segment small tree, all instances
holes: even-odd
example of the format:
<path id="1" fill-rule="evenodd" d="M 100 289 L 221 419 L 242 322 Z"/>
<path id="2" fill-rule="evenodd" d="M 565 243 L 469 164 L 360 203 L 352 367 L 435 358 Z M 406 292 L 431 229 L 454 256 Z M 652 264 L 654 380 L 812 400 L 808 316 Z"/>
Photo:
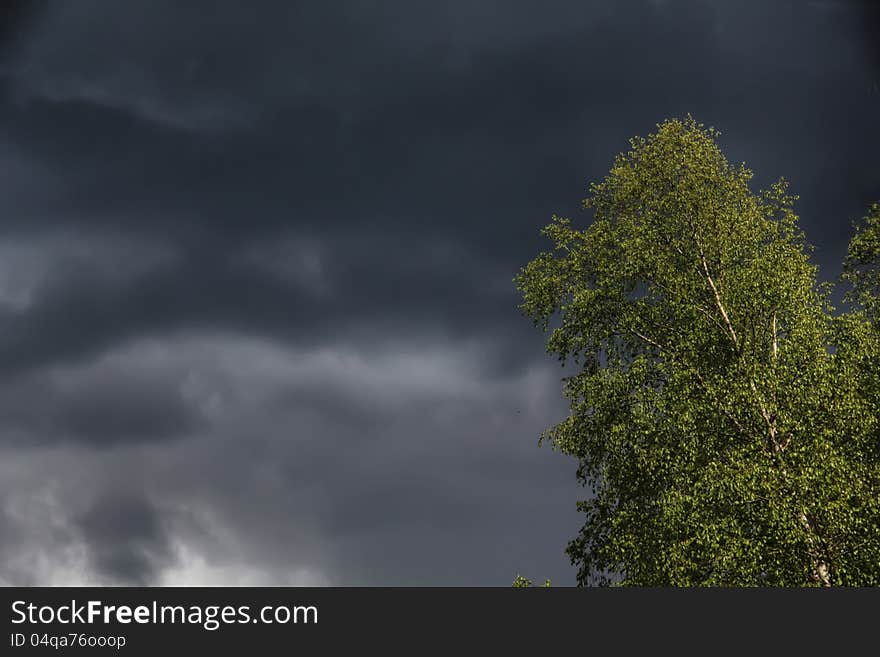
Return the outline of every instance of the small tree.
<path id="1" fill-rule="evenodd" d="M 512 588 L 529 588 L 534 586 L 533 582 L 527 578 L 523 576 L 518 574 L 515 578 L 512 584 Z M 547 578 L 542 585 L 541 584 L 542 588 L 551 588 L 551 581 Z"/>
<path id="2" fill-rule="evenodd" d="M 584 206 L 594 211 L 594 221 L 583 231 L 558 216 L 543 231 L 554 245 L 523 268 L 515 280 L 523 298 L 521 309 L 549 334 L 548 350 L 577 371 L 563 380 L 571 415 L 541 437 L 579 460 L 578 477 L 592 492 L 578 504 L 587 520 L 567 551 L 578 570 L 578 584 L 619 582 L 634 585 L 860 585 L 880 583 L 880 466 L 874 402 L 861 386 L 877 373 L 869 364 L 876 341 L 864 310 L 835 318 L 811 260 L 784 180 L 757 194 L 750 190 L 751 171 L 727 162 L 715 141 L 719 133 L 688 118 L 661 123 L 655 135 L 631 140 L 631 150 L 618 156 L 604 181 L 592 185 Z M 851 269 L 865 291 L 862 266 Z"/>

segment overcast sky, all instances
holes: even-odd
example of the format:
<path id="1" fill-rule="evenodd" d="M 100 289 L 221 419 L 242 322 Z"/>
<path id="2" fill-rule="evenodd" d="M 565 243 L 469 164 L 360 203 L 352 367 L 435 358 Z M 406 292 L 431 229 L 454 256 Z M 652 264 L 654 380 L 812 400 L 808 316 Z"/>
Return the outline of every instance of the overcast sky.
<path id="1" fill-rule="evenodd" d="M 0 72 L 0 584 L 509 585 L 517 573 L 569 586 L 575 579 L 563 549 L 580 528 L 574 460 L 536 445 L 539 432 L 566 416 L 559 379 L 567 373 L 544 350 L 544 337 L 519 314 L 512 276 L 545 245 L 537 233 L 554 212 L 587 223 L 579 202 L 631 136 L 647 134 L 661 119 L 688 114 L 722 131 L 721 144 L 730 159 L 753 167 L 758 186 L 785 175 L 802 198 L 798 209 L 825 279 L 836 277 L 852 224 L 880 194 L 880 25 L 871 2 L 514 1 L 202 2 L 4 2 Z"/>

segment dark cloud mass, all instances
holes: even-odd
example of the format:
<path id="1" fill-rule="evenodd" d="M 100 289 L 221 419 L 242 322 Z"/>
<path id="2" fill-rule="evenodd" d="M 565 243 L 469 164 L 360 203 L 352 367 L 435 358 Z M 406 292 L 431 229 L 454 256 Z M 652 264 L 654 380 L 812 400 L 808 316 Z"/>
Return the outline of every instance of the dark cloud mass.
<path id="1" fill-rule="evenodd" d="M 579 527 L 573 462 L 535 444 L 540 431 L 565 416 L 558 365 L 543 353 L 542 337 L 519 314 L 511 277 L 543 244 L 537 232 L 553 212 L 585 221 L 578 203 L 630 137 L 685 112 L 720 129 L 727 156 L 751 165 L 761 186 L 782 175 L 791 180 L 824 279 L 836 277 L 853 221 L 879 198 L 880 27 L 875 3 L 837 0 L 753 2 L 650 0 L 555 2 L 267 2 L 245 9 L 240 3 L 112 2 L 5 3 L 0 26 L 0 584 L 508 584 L 517 573 L 573 584 L 563 548 Z"/>

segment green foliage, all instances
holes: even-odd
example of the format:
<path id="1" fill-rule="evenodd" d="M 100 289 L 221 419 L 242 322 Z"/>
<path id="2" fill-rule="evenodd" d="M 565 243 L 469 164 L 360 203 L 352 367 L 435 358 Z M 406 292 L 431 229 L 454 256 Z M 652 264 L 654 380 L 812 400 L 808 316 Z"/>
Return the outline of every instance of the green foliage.
<path id="1" fill-rule="evenodd" d="M 875 322 L 880 318 L 880 204 L 874 204 L 860 226 L 850 244 L 844 264 L 844 280 L 852 286 L 847 295 L 847 301 L 864 309 Z"/>
<path id="2" fill-rule="evenodd" d="M 541 436 L 579 461 L 578 478 L 592 493 L 578 504 L 586 523 L 566 551 L 578 569 L 578 584 L 671 585 L 880 585 L 880 444 L 877 415 L 880 345 L 868 317 L 877 308 L 878 212 L 854 241 L 848 271 L 862 309 L 836 318 L 816 274 L 784 179 L 757 193 L 750 190 L 751 170 L 728 163 L 715 141 L 719 133 L 688 118 L 660 123 L 655 134 L 631 140 L 631 150 L 618 156 L 604 181 L 592 184 L 584 206 L 594 211 L 594 221 L 583 231 L 558 216 L 543 231 L 554 246 L 523 267 L 516 280 L 525 313 L 548 335 L 547 350 L 577 370 L 563 380 L 571 415 Z"/>
<path id="3" fill-rule="evenodd" d="M 523 576 L 518 574 L 515 578 L 512 584 L 512 588 L 528 588 L 533 587 L 532 581 L 528 579 Z M 551 588 L 551 581 L 548 579 L 546 579 L 541 588 Z"/>

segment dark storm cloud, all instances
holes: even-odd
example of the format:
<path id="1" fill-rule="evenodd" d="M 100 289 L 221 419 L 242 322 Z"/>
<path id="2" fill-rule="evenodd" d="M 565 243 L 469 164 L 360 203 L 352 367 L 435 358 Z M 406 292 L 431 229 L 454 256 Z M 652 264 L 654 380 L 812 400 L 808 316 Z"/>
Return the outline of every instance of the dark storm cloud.
<path id="1" fill-rule="evenodd" d="M 6 0 L 0 9 L 0 57 L 6 51 L 14 46 L 31 21 L 45 11 L 47 4 L 45 0 Z"/>
<path id="2" fill-rule="evenodd" d="M 555 539 L 552 554 L 566 539 L 554 519 L 577 520 L 570 504 L 559 509 L 560 492 L 570 499 L 576 491 L 569 477 L 560 477 L 550 451 L 535 452 L 535 438 L 549 411 L 560 417 L 553 367 L 541 366 L 501 380 L 488 376 L 481 365 L 482 344 L 398 344 L 370 353 L 346 346 L 304 351 L 235 336 L 193 337 L 124 347 L 111 360 L 127 363 L 128 370 L 162 372 L 210 424 L 188 440 L 136 445 L 132 450 L 83 450 L 66 443 L 32 461 L 27 450 L 7 451 L 2 461 L 2 489 L 19 508 L 47 507 L 59 525 L 51 541 L 42 532 L 16 534 L 37 541 L 55 567 L 44 579 L 75 572 L 87 581 L 141 582 L 151 566 L 157 581 L 280 583 L 432 583 L 506 582 L 511 570 L 539 567 L 556 577 L 540 543 L 522 539 L 523 528 Z M 142 496 L 147 509 L 131 509 L 131 523 L 144 516 L 143 534 L 133 530 L 116 515 Z M 529 481 L 543 480 L 539 495 L 531 495 Z M 5 576 L 21 583 L 27 567 Z M 128 575 L 112 566 L 129 563 L 133 570 Z M 493 554 L 488 562 L 474 556 L 484 549 Z"/>
<path id="3" fill-rule="evenodd" d="M 880 32 L 880 7 L 877 3 L 870 0 L 853 0 L 856 10 L 856 17 L 862 28 L 863 38 L 860 43 L 866 52 L 869 64 L 876 75 L 880 75 L 880 41 L 877 37 Z"/>
<path id="4" fill-rule="evenodd" d="M 162 525 L 162 516 L 145 498 L 124 493 L 119 497 L 109 495 L 100 499 L 81 516 L 73 521 L 83 538 L 93 569 L 114 583 L 122 583 L 128 585 L 148 585 L 155 581 L 157 573 L 173 559 L 168 537 Z"/>
<path id="5" fill-rule="evenodd" d="M 171 261 L 162 261 L 119 286 L 119 264 L 112 277 L 100 279 L 92 271 L 57 279 L 36 292 L 28 312 L 7 311 L 0 343 L 0 366 L 18 371 L 61 360 L 80 358 L 144 331 L 188 330 L 217 325 L 309 343 L 333 336 L 345 337 L 364 328 L 395 330 L 403 334 L 433 326 L 433 331 L 459 333 L 496 328 L 498 312 L 516 317 L 510 270 L 492 260 L 490 256 L 449 242 L 447 237 L 432 238 L 429 244 L 406 245 L 389 236 L 356 234 L 323 242 L 293 237 L 268 243 L 264 239 L 225 254 L 221 248 L 212 254 L 184 252 Z M 344 321 L 357 316 L 356 326 Z"/>
<path id="6" fill-rule="evenodd" d="M 3 386 L 0 401 L 0 424 L 3 441 L 19 447 L 37 444 L 51 444 L 68 442 L 98 446 L 113 446 L 142 441 L 152 442 L 182 437 L 199 429 L 203 419 L 197 408 L 188 403 L 180 387 L 183 377 L 172 372 L 150 372 L 148 363 L 135 363 L 139 366 L 136 370 L 124 362 L 100 362 L 93 366 L 43 371 L 18 377 L 9 377 Z"/>
<path id="7" fill-rule="evenodd" d="M 83 60 L 78 49 L 31 45 L 11 73 L 8 93 L 20 103 L 11 117 L 9 139 L 25 137 L 49 159 L 79 163 L 48 202 L 88 210 L 83 220 L 144 221 L 132 208 L 173 215 L 174 228 L 198 226 L 234 238 L 241 232 L 287 224 L 332 226 L 356 224 L 378 230 L 403 227 L 420 230 L 439 221 L 489 238 L 495 224 L 487 214 L 528 203 L 527 210 L 547 213 L 540 198 L 569 188 L 583 176 L 559 171 L 581 166 L 585 140 L 603 167 L 614 142 L 596 147 L 600 135 L 584 131 L 590 118 L 620 111 L 619 98 L 635 112 L 642 97 L 664 94 L 674 97 L 709 76 L 687 52 L 673 47 L 682 28 L 696 37 L 698 49 L 709 49 L 708 10 L 654 14 L 658 31 L 649 24 L 632 26 L 631 42 L 653 55 L 650 69 L 636 50 L 617 52 L 618 70 L 603 65 L 605 53 L 618 49 L 619 19 L 607 9 L 577 12 L 566 30 L 560 21 L 573 12 L 569 4 L 565 15 L 541 19 L 555 29 L 516 25 L 514 19 L 534 20 L 534 12 L 513 11 L 507 37 L 487 12 L 482 23 L 461 32 L 430 32 L 414 10 L 399 18 L 375 17 L 373 28 L 344 33 L 346 48 L 328 48 L 333 39 L 315 29 L 344 29 L 346 11 L 311 22 L 284 16 L 263 16 L 259 22 L 273 25 L 243 47 L 237 16 L 222 12 L 198 29 L 202 39 L 225 44 L 216 54 L 222 75 L 184 88 L 206 104 L 227 94 L 238 94 L 256 107 L 252 129 L 212 135 L 180 133 L 137 109 L 134 95 L 121 90 L 116 105 L 87 92 L 102 83 L 114 62 L 97 54 Z M 157 76 L 169 86 L 194 47 L 185 14 L 171 31 L 187 34 L 186 40 L 167 36 L 161 12 L 129 16 L 127 8 L 118 18 L 141 36 L 127 40 L 125 30 L 94 31 L 104 23 L 79 10 L 40 33 L 72 33 L 95 46 L 88 52 L 123 51 L 140 74 L 122 78 L 125 84 L 147 86 L 145 94 L 160 95 L 168 89 L 143 81 Z M 43 91 L 47 79 L 70 79 L 72 67 L 84 80 L 82 92 L 60 96 Z M 299 68 L 322 83 L 299 88 L 293 82 Z M 163 36 L 162 50 L 142 35 L 152 27 Z M 113 211 L 116 194 L 126 203 L 126 218 Z M 170 99 L 167 104 L 185 113 L 187 103 Z M 408 34 L 428 31 L 428 44 Z M 481 40 L 480 28 L 501 38 Z M 57 122 L 58 105 L 64 106 L 65 122 Z M 159 66 L 157 56 L 174 64 Z"/>
<path id="8" fill-rule="evenodd" d="M 577 527 L 573 464 L 534 447 L 539 431 L 565 415 L 557 379 L 567 372 L 542 354 L 541 337 L 518 315 L 511 277 L 543 244 L 536 231 L 555 212 L 583 221 L 578 202 L 633 134 L 644 134 L 663 118 L 688 113 L 723 130 L 722 146 L 733 161 L 747 160 L 761 185 L 785 174 L 801 197 L 802 222 L 827 278 L 836 274 L 852 220 L 879 196 L 876 61 L 868 2 L 505 2 L 261 3 L 259 11 L 233 3 L 112 2 L 53 2 L 6 34 L 0 69 L 0 424 L 3 582 L 504 584 L 518 572 L 570 582 L 562 548 Z"/>

